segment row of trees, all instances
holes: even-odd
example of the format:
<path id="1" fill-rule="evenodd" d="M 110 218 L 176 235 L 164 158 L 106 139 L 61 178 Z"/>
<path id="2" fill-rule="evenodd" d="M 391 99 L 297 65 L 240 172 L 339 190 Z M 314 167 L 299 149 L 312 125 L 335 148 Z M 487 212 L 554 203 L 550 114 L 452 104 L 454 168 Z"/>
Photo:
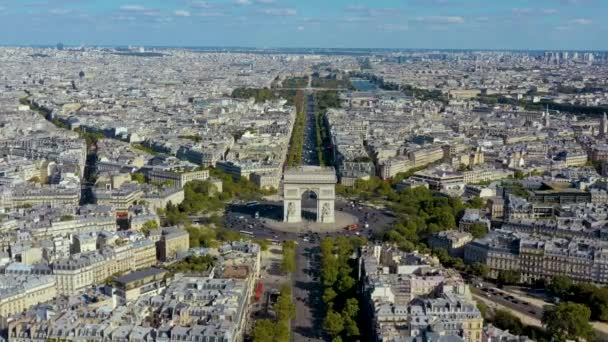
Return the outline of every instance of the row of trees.
<path id="1" fill-rule="evenodd" d="M 259 200 L 264 195 L 269 195 L 277 191 L 274 190 L 259 189 L 254 183 L 245 178 L 236 180 L 228 174 L 216 169 L 211 169 L 210 174 L 222 181 L 222 192 L 219 192 L 211 182 L 198 180 L 188 182 L 184 187 L 184 200 L 177 206 L 170 203 L 167 205 L 166 210 L 160 212 L 166 216 L 166 222 L 170 225 L 177 225 L 190 223 L 188 215 L 196 215 L 202 212 L 215 212 L 223 210 L 228 202 L 235 199 L 246 201 Z M 144 181 L 134 174 L 131 178 L 137 181 Z"/>
<path id="2" fill-rule="evenodd" d="M 541 321 L 545 329 L 524 324 L 519 318 L 513 315 L 510 311 L 499 309 L 492 312 L 484 303 L 480 302 L 478 306 L 486 322 L 491 323 L 501 329 L 506 330 L 515 335 L 526 336 L 533 340 L 541 342 L 558 341 L 593 341 L 596 337 L 592 327 L 589 322 L 591 314 L 590 309 L 583 305 L 571 302 L 563 302 L 554 307 L 546 308 Z"/>
<path id="3" fill-rule="evenodd" d="M 578 303 L 587 307 L 590 311 L 591 319 L 601 321 L 608 322 L 608 288 L 604 287 L 598 287 L 589 283 L 581 283 L 575 284 L 569 277 L 563 276 L 557 276 L 552 278 L 550 284 L 546 287 L 549 292 L 563 301 L 568 301 Z"/>
<path id="4" fill-rule="evenodd" d="M 298 103 L 303 103 L 297 111 L 295 121 L 290 140 L 289 148 L 287 156 L 287 165 L 292 166 L 296 166 L 300 165 L 301 161 L 304 142 L 304 138 L 306 122 L 306 114 L 303 108 L 303 104 L 304 100 L 303 91 L 298 90 L 298 95 L 296 101 Z"/>
<path id="5" fill-rule="evenodd" d="M 321 92 L 316 92 L 314 99 L 314 108 L 316 132 L 318 158 L 322 166 L 329 165 L 333 165 L 332 141 L 327 124 L 324 118 L 328 108 L 339 108 L 341 105 L 337 91 L 325 91 Z"/>
<path id="6" fill-rule="evenodd" d="M 281 342 L 290 340 L 290 322 L 295 316 L 295 306 L 292 300 L 292 292 L 291 288 L 288 284 L 284 284 L 281 288 L 279 296 L 276 303 L 273 308 L 275 315 L 275 319 L 262 319 L 256 321 L 252 334 L 252 338 L 254 342 Z"/>
<path id="7" fill-rule="evenodd" d="M 294 105 L 294 97 L 296 93 L 296 90 L 290 89 L 285 89 L 253 88 L 237 88 L 232 91 L 231 98 L 244 99 L 254 98 L 256 103 L 263 103 L 267 101 L 272 101 L 277 100 L 281 98 L 287 100 L 287 105 Z"/>
<path id="8" fill-rule="evenodd" d="M 608 112 L 608 106 L 590 106 L 565 103 L 558 103 L 551 101 L 543 101 L 536 103 L 526 100 L 518 100 L 514 98 L 510 98 L 499 95 L 481 95 L 476 98 L 481 102 L 489 105 L 506 104 L 523 107 L 527 110 L 543 111 L 547 108 L 550 110 L 556 110 L 562 112 L 579 114 L 590 115 L 601 115 L 605 112 Z"/>
<path id="9" fill-rule="evenodd" d="M 294 241 L 284 241 L 283 246 L 282 244 L 283 256 L 281 267 L 282 271 L 286 273 L 294 273 L 296 266 L 296 245 Z"/>
<path id="10" fill-rule="evenodd" d="M 336 341 L 354 341 L 361 335 L 358 324 L 360 309 L 360 305 L 356 288 L 356 268 L 355 261 L 351 258 L 353 254 L 365 241 L 359 238 L 338 237 L 334 238 L 325 238 L 321 243 L 321 275 L 320 279 L 323 290 L 322 300 L 324 305 L 324 311 L 323 330 Z"/>
<path id="11" fill-rule="evenodd" d="M 549 337 L 543 329 L 539 327 L 524 324 L 521 319 L 513 315 L 510 311 L 499 309 L 492 314 L 488 308 L 483 302 L 479 302 L 478 307 L 483 316 L 485 321 L 503 330 L 507 330 L 514 335 L 522 336 L 522 335 L 539 342 L 549 341 Z"/>

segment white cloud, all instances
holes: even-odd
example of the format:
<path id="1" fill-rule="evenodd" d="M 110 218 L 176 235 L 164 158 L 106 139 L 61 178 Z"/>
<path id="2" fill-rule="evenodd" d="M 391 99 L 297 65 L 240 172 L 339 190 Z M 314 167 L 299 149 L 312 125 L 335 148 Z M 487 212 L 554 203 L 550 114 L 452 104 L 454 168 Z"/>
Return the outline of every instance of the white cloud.
<path id="1" fill-rule="evenodd" d="M 583 18 L 578 18 L 570 21 L 569 23 L 573 25 L 588 25 L 592 24 L 592 20 L 591 19 Z"/>
<path id="2" fill-rule="evenodd" d="M 512 11 L 513 14 L 519 16 L 530 15 L 534 13 L 534 9 L 530 8 L 513 8 Z"/>
<path id="3" fill-rule="evenodd" d="M 343 19 L 346 22 L 353 23 L 362 22 L 366 22 L 371 21 L 371 19 L 370 17 L 350 16 L 352 17 L 347 17 Z"/>
<path id="4" fill-rule="evenodd" d="M 269 9 L 265 9 L 261 11 L 259 11 L 263 14 L 271 16 L 295 16 L 298 12 L 294 9 L 282 9 L 273 8 Z"/>
<path id="5" fill-rule="evenodd" d="M 72 13 L 72 10 L 70 9 L 56 8 L 54 8 L 49 10 L 49 13 L 53 15 L 66 15 Z"/>
<path id="6" fill-rule="evenodd" d="M 556 14 L 559 12 L 555 9 L 551 8 L 546 8 L 548 9 L 541 9 L 541 13 L 544 14 L 549 15 Z"/>
<path id="7" fill-rule="evenodd" d="M 463 17 L 459 16 L 428 16 L 424 17 L 418 17 L 416 20 L 420 22 L 430 23 L 435 24 L 462 24 L 466 21 Z"/>
<path id="8" fill-rule="evenodd" d="M 124 5 L 120 7 L 121 10 L 126 11 L 132 11 L 136 12 L 141 11 L 145 11 L 147 10 L 146 7 L 145 7 L 141 5 Z"/>
<path id="9" fill-rule="evenodd" d="M 207 11 L 203 12 L 200 12 L 196 14 L 197 16 L 202 17 L 217 17 L 224 16 L 225 14 L 221 12 L 217 11 Z"/>
<path id="10" fill-rule="evenodd" d="M 305 30 L 304 26 L 298 26 L 297 29 L 297 31 L 304 31 Z"/>
<path id="11" fill-rule="evenodd" d="M 188 11 L 184 10 L 175 10 L 174 13 L 175 16 L 182 17 L 190 17 L 191 15 L 192 14 Z"/>
<path id="12" fill-rule="evenodd" d="M 234 0 L 234 3 L 237 5 L 243 6 L 246 5 L 250 5 L 252 3 L 251 0 Z"/>
<path id="13" fill-rule="evenodd" d="M 206 1 L 192 1 L 188 4 L 190 7 L 197 8 L 210 8 L 213 6 Z"/>
<path id="14" fill-rule="evenodd" d="M 381 30 L 388 32 L 401 32 L 406 31 L 409 29 L 408 25 L 404 24 L 382 24 L 377 27 Z"/>
<path id="15" fill-rule="evenodd" d="M 268 5 L 273 4 L 277 2 L 274 0 L 256 0 L 255 2 L 259 4 L 260 4 Z"/>
<path id="16" fill-rule="evenodd" d="M 360 4 L 350 4 L 352 5 L 348 5 L 346 8 L 347 11 L 354 11 L 352 12 L 360 11 L 364 11 L 368 10 L 368 7 L 364 5 Z"/>

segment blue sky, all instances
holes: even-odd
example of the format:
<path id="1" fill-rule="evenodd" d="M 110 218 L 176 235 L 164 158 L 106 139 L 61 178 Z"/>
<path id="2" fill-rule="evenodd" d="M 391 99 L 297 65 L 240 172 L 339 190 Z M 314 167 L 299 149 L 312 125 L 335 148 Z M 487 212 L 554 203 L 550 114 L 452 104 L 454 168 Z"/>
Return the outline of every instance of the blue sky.
<path id="1" fill-rule="evenodd" d="M 130 45 L 291 47 L 452 48 L 523 49 L 583 49 L 608 50 L 608 0 L 344 0 L 0 0 L 0 44 L 10 45 L 63 43 L 71 45 Z"/>

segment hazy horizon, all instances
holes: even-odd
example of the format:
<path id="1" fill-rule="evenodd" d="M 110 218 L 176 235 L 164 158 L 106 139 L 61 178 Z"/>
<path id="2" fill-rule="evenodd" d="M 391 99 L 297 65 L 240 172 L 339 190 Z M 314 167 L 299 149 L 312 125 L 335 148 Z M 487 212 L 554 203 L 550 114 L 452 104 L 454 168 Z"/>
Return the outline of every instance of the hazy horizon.
<path id="1" fill-rule="evenodd" d="M 142 45 L 147 46 L 192 47 L 326 48 L 512 50 L 581 50 L 602 51 L 608 49 L 605 38 L 608 28 L 604 18 L 608 12 L 608 4 L 600 0 L 380 0 L 373 1 L 335 0 L 330 2 L 318 0 L 302 1 L 288 0 L 106 0 L 0 0 L 0 28 L 4 33 L 0 44 L 11 46 L 51 45 L 61 42 L 67 45 L 110 46 Z"/>

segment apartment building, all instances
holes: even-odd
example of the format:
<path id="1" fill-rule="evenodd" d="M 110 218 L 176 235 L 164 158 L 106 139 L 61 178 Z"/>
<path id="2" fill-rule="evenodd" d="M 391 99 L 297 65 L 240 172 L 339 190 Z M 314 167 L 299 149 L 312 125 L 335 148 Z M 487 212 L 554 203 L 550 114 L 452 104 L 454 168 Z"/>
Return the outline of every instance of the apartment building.
<path id="1" fill-rule="evenodd" d="M 502 230 L 495 230 L 483 238 L 474 240 L 465 247 L 464 260 L 470 264 L 479 262 L 490 267 L 490 277 L 497 277 L 500 271 L 512 270 L 519 272 L 521 281 L 530 283 L 540 279 L 549 279 L 557 275 L 567 276 L 577 282 L 588 282 L 602 284 L 608 284 L 608 244 L 604 241 L 575 238 L 564 238 L 542 237 L 520 233 L 514 233 Z"/>
<path id="2" fill-rule="evenodd" d="M 187 182 L 198 180 L 203 181 L 209 179 L 209 170 L 204 170 L 185 172 L 173 171 L 169 171 L 157 169 L 153 169 L 145 170 L 145 174 L 147 179 L 150 183 L 169 184 L 174 187 L 180 188 L 184 187 Z"/>
<path id="3" fill-rule="evenodd" d="M 32 306 L 41 303 L 46 302 L 57 296 L 57 291 L 55 277 L 48 275 L 21 275 L 12 274 L 8 275 L 0 275 L 0 318 L 6 318 L 12 315 L 22 312 Z"/>
<path id="4" fill-rule="evenodd" d="M 189 249 L 189 234 L 184 230 L 175 227 L 163 228 L 160 240 L 156 243 L 157 249 L 157 258 L 161 261 L 166 261 L 174 259 L 178 255 L 185 252 Z"/>
<path id="5" fill-rule="evenodd" d="M 133 256 L 133 250 L 132 245 L 128 244 L 114 248 L 106 248 L 100 251 L 94 251 L 72 255 L 68 258 L 58 260 L 52 265 L 53 273 L 56 279 L 58 294 L 65 295 L 72 295 L 83 291 L 90 286 L 101 283 L 114 274 L 130 271 L 135 268 L 135 260 Z"/>

